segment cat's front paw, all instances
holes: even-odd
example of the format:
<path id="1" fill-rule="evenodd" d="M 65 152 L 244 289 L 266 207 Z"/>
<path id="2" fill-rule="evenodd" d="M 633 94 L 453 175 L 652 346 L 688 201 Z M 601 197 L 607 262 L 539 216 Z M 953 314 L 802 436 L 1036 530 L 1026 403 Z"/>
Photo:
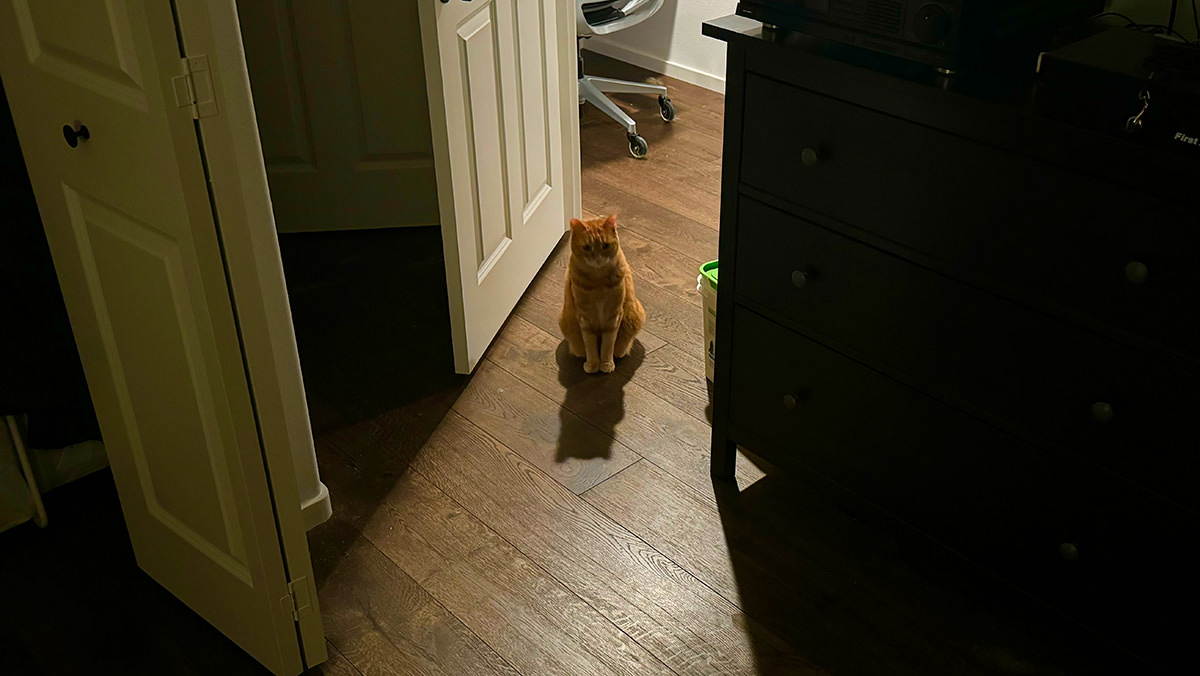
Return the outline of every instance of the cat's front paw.
<path id="1" fill-rule="evenodd" d="M 601 363 L 599 367 L 599 370 L 604 373 L 612 373 L 615 369 L 615 365 L 614 361 L 610 360 L 609 361 Z"/>
<path id="2" fill-rule="evenodd" d="M 597 372 L 599 368 L 599 364 L 595 361 L 586 361 L 584 365 L 584 369 L 585 373 L 592 374 Z"/>

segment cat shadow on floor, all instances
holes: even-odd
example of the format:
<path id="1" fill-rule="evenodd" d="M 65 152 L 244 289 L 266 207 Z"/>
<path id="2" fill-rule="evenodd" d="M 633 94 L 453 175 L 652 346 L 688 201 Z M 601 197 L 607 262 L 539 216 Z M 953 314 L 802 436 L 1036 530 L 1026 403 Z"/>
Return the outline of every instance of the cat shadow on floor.
<path id="1" fill-rule="evenodd" d="M 616 426 L 625 416 L 624 388 L 645 358 L 645 349 L 641 342 L 635 339 L 631 352 L 627 357 L 617 360 L 616 370 L 610 374 L 586 374 L 583 369 L 583 359 L 570 355 L 566 341 L 561 342 L 556 352 L 560 383 L 566 389 L 560 412 L 560 428 L 555 461 L 564 463 L 569 457 L 583 460 L 611 457 L 613 438 Z"/>

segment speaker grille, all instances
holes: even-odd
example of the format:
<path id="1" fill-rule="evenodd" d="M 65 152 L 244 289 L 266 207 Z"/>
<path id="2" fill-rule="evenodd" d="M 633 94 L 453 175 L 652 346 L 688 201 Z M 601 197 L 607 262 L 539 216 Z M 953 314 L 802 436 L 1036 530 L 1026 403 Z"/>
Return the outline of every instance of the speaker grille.
<path id="1" fill-rule="evenodd" d="M 901 32 L 903 21 L 903 8 L 904 4 L 902 0 L 834 0 L 830 6 L 830 18 L 850 25 L 861 26 L 882 33 L 897 34 Z"/>

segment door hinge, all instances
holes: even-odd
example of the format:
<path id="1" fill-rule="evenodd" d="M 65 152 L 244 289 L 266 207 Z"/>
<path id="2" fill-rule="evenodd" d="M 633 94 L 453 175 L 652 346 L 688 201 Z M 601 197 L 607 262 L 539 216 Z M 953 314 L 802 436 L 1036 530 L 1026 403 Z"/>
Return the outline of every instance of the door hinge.
<path id="1" fill-rule="evenodd" d="M 293 621 L 300 621 L 301 617 L 308 614 L 311 608 L 309 582 L 305 576 L 296 580 L 288 582 L 288 596 L 282 597 L 280 601 L 284 614 L 291 614 Z"/>
<path id="2" fill-rule="evenodd" d="M 194 119 L 208 118 L 217 115 L 217 109 L 214 90 L 207 56 L 201 55 L 181 58 L 182 74 L 172 78 L 172 86 L 177 108 L 190 108 Z"/>

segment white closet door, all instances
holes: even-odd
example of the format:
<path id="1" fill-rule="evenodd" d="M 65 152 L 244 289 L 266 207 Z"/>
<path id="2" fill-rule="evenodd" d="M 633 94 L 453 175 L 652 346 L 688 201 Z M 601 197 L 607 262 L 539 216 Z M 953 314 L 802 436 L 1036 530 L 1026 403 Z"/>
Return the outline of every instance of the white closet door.
<path id="1" fill-rule="evenodd" d="M 171 2 L 127 0 L 15 0 L 0 7 L 0 69 L 90 387 L 138 564 L 152 577 L 277 674 L 298 675 L 303 664 L 272 499 L 191 109 L 177 106 L 181 57 Z M 272 470 L 272 481 L 295 482 L 287 465 Z"/>

